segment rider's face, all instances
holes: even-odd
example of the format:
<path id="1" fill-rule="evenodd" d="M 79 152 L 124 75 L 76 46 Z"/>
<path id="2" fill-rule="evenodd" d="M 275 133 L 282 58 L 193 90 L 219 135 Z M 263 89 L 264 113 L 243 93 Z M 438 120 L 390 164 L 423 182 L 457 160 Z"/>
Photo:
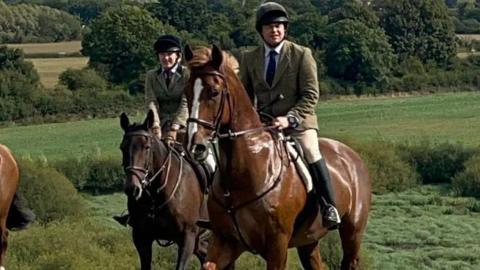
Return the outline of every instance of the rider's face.
<path id="1" fill-rule="evenodd" d="M 272 24 L 267 24 L 262 26 L 262 33 L 261 33 L 264 40 L 270 47 L 275 47 L 282 42 L 285 36 L 285 25 L 282 23 L 270 23 Z"/>
<path id="2" fill-rule="evenodd" d="M 161 65 L 163 69 L 170 69 L 176 64 L 179 57 L 179 54 L 176 52 L 161 52 L 157 54 Z"/>

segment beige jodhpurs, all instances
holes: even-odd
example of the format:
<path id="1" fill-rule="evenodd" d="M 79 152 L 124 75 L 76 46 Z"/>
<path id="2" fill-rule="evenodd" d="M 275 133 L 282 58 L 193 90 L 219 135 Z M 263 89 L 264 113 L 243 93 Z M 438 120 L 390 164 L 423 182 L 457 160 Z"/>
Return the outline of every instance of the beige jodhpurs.
<path id="1" fill-rule="evenodd" d="M 289 134 L 290 136 L 294 138 L 300 143 L 302 148 L 304 152 L 305 158 L 308 164 L 311 164 L 323 158 L 319 149 L 317 130 L 313 129 L 309 129 L 302 131 L 296 131 Z"/>

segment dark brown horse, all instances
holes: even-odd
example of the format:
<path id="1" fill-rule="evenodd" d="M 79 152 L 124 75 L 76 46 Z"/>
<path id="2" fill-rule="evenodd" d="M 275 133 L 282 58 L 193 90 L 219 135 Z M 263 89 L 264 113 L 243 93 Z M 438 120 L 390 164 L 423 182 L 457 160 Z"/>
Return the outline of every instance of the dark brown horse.
<path id="1" fill-rule="evenodd" d="M 296 247 L 302 264 L 305 269 L 323 269 L 317 241 L 329 231 L 322 224 L 322 219 L 317 205 L 312 197 L 308 195 L 292 161 L 286 153 L 285 145 L 276 131 L 269 131 L 262 123 L 232 65 L 235 61 L 215 46 L 212 50 L 204 48 L 192 52 L 188 47 L 185 54 L 191 70 L 190 81 L 185 90 L 191 115 L 189 121 L 189 149 L 200 161 L 205 157 L 206 145 L 212 140 L 218 140 L 219 164 L 220 176 L 213 183 L 208 201 L 208 206 L 213 232 L 204 269 L 227 269 L 245 251 L 257 253 L 267 261 L 267 269 L 284 269 L 287 261 L 287 248 Z M 367 221 L 371 198 L 371 182 L 367 169 L 357 153 L 345 145 L 337 141 L 323 138 L 319 140 L 321 151 L 327 161 L 334 187 L 336 202 L 342 221 L 339 229 L 343 250 L 342 269 L 354 269 L 358 267 L 360 246 Z"/>
<path id="2" fill-rule="evenodd" d="M 126 173 L 125 192 L 128 197 L 128 210 L 130 214 L 129 223 L 132 227 L 133 240 L 140 257 L 142 270 L 151 269 L 152 251 L 152 245 L 154 241 L 169 241 L 178 245 L 177 269 L 185 269 L 190 256 L 194 253 L 202 263 L 206 254 L 206 239 L 196 223 L 201 217 L 206 218 L 206 205 L 201 187 L 196 174 L 189 162 L 184 159 L 181 154 L 171 146 L 160 140 L 150 132 L 153 121 L 153 112 L 150 110 L 143 124 L 130 124 L 127 116 L 122 113 L 120 124 L 125 133 L 120 147 L 123 154 L 123 166 Z"/>

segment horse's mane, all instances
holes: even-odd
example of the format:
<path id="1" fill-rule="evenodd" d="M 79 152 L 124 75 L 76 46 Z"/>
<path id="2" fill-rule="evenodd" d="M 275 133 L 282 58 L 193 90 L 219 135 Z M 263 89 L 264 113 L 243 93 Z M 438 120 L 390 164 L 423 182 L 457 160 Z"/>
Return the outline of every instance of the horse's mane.
<path id="1" fill-rule="evenodd" d="M 193 50 L 193 58 L 187 63 L 189 68 L 193 69 L 202 67 L 208 63 L 212 60 L 211 54 L 212 50 L 211 48 L 203 47 L 198 47 Z M 225 70 L 229 69 L 234 72 L 237 73 L 239 69 L 239 64 L 235 57 L 229 53 L 222 51 L 223 61 L 221 67 L 224 71 Z"/>

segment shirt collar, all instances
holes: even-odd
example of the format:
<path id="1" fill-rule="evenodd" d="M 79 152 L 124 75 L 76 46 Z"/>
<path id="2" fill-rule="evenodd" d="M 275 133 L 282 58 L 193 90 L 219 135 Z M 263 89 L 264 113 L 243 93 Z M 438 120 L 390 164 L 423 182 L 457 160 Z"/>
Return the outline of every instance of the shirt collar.
<path id="1" fill-rule="evenodd" d="M 175 74 L 177 72 L 177 68 L 178 70 L 180 65 L 179 64 L 178 62 L 177 64 L 176 64 L 170 69 L 170 73 L 173 74 Z M 165 69 L 164 71 L 162 67 L 162 73 L 165 73 Z"/>
<path id="2" fill-rule="evenodd" d="M 264 43 L 265 53 L 264 57 L 269 57 L 269 54 L 271 50 L 272 50 L 276 51 L 277 55 L 280 55 L 281 50 L 285 42 L 285 40 L 282 41 L 282 42 L 275 47 L 273 48 L 269 47 L 268 45 Z"/>

